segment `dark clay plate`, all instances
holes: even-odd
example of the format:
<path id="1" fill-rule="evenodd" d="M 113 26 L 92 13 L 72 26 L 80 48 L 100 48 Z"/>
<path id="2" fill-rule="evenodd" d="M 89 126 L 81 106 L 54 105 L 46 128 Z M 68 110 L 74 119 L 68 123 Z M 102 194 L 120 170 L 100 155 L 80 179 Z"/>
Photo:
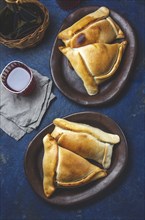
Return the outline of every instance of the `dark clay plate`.
<path id="1" fill-rule="evenodd" d="M 68 63 L 67 58 L 59 51 L 58 47 L 63 45 L 62 41 L 56 38 L 52 51 L 50 62 L 50 65 L 53 79 L 56 85 L 62 93 L 70 99 L 80 104 L 93 106 L 94 105 L 98 105 L 107 103 L 114 98 L 120 93 L 124 86 L 127 80 L 132 67 L 135 56 L 136 48 L 135 37 L 132 29 L 128 22 L 121 16 L 117 13 L 111 10 L 110 15 L 119 25 L 125 34 L 128 44 L 124 54 L 120 65 L 114 76 L 100 86 L 100 92 L 93 96 L 89 96 L 86 91 L 80 78 L 76 74 L 74 70 L 72 69 Z M 59 31 L 59 32 L 65 29 L 70 26 L 78 20 L 84 16 L 98 9 L 100 7 L 93 6 L 81 8 L 69 15 L 64 21 L 62 26 Z"/>
<path id="2" fill-rule="evenodd" d="M 70 205 L 78 203 L 83 202 L 93 197 L 98 195 L 111 185 L 111 187 L 113 183 L 124 169 L 127 159 L 128 150 L 127 149 L 127 143 L 124 135 L 122 131 L 119 127 L 113 120 L 106 116 L 102 114 L 94 112 L 82 112 L 64 117 L 67 119 L 74 122 L 85 123 L 101 129 L 105 131 L 119 135 L 121 140 L 120 143 L 114 146 L 111 166 L 108 170 L 108 175 L 104 178 L 97 181 L 92 182 L 82 187 L 66 189 L 62 188 L 56 190 L 52 196 L 48 198 L 44 195 L 43 188 L 42 160 L 44 151 L 43 150 L 43 146 L 42 139 L 47 133 L 51 133 L 54 128 L 54 124 L 51 124 L 42 130 L 31 142 L 28 147 L 25 157 L 25 172 L 29 182 L 36 193 L 45 200 L 50 203 L 58 205 Z"/>

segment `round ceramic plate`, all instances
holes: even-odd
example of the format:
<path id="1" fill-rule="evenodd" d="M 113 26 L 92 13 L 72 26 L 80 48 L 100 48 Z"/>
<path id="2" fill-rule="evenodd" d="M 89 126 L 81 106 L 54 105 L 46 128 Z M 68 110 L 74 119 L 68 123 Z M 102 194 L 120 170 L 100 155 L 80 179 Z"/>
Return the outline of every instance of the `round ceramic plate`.
<path id="1" fill-rule="evenodd" d="M 125 38 L 128 42 L 128 44 L 122 59 L 121 63 L 114 76 L 104 83 L 99 86 L 100 90 L 98 94 L 91 96 L 88 95 L 83 85 L 82 81 L 75 72 L 70 66 L 66 57 L 59 51 L 58 47 L 63 45 L 62 41 L 56 38 L 52 51 L 50 62 L 50 65 L 53 79 L 56 85 L 62 93 L 70 99 L 80 104 L 87 105 L 98 105 L 106 103 L 113 99 L 120 93 L 124 86 L 127 80 L 132 67 L 135 56 L 136 48 L 135 37 L 132 29 L 128 22 L 121 16 L 117 13 L 111 10 L 110 13 L 111 17 L 117 22 L 125 34 L 126 38 Z M 60 32 L 70 26 L 78 20 L 84 16 L 98 9 L 100 7 L 93 6 L 91 7 L 87 7 L 81 8 L 71 14 L 65 19 L 61 28 L 59 31 Z"/>
<path id="2" fill-rule="evenodd" d="M 45 200 L 50 203 L 60 205 L 70 205 L 78 203 L 83 202 L 93 197 L 98 195 L 111 185 L 118 177 L 123 170 L 126 164 L 128 151 L 127 148 L 127 143 L 124 135 L 122 131 L 118 125 L 114 121 L 108 117 L 102 114 L 94 112 L 82 112 L 64 117 L 67 119 L 74 122 L 85 123 L 95 127 L 97 127 L 107 132 L 113 133 L 119 135 L 121 140 L 120 143 L 114 146 L 112 160 L 110 168 L 108 170 L 108 175 L 104 178 L 100 179 L 100 180 L 89 183 L 86 185 L 81 187 L 68 189 L 64 188 L 57 188 L 53 195 L 49 199 L 44 195 L 43 188 L 42 160 L 44 152 L 43 148 L 43 144 L 42 142 L 43 138 L 47 133 L 51 133 L 54 128 L 54 124 L 51 124 L 41 131 L 30 143 L 26 152 L 24 165 L 25 165 L 25 172 L 29 182 L 36 193 Z"/>

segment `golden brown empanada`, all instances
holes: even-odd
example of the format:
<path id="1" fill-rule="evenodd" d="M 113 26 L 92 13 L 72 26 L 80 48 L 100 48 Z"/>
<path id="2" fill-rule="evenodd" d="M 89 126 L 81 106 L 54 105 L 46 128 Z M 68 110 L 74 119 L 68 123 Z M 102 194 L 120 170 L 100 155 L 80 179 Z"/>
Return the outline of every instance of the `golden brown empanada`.
<path id="1" fill-rule="evenodd" d="M 124 50 L 125 50 L 127 42 L 125 41 L 124 41 L 120 43 L 111 44 L 107 44 L 99 43 L 93 44 L 78 48 L 63 47 L 59 47 L 60 51 L 67 57 L 78 76 L 82 79 L 84 86 L 86 89 L 88 94 L 90 95 L 94 95 L 98 93 L 98 85 L 111 77 L 115 73 L 118 68 L 122 58 Z"/>
<path id="2" fill-rule="evenodd" d="M 52 134 L 56 139 L 57 137 L 57 135 L 63 133 L 64 131 L 62 130 L 67 130 L 76 132 L 85 133 L 89 134 L 98 139 L 98 140 L 103 142 L 108 143 L 114 144 L 119 143 L 120 139 L 120 137 L 118 135 L 109 133 L 103 131 L 98 128 L 85 124 L 74 122 L 69 121 L 65 119 L 59 118 L 57 118 L 53 120 L 54 125 L 57 126 L 52 133 Z"/>
<path id="3" fill-rule="evenodd" d="M 62 129 L 59 129 L 59 132 L 57 133 L 58 130 L 56 126 L 54 132 L 52 132 L 52 136 L 57 140 L 58 145 L 71 151 L 87 159 L 91 159 L 94 160 L 102 165 L 106 169 L 110 167 L 112 154 L 113 150 L 113 145 L 109 143 L 105 143 L 98 140 L 93 136 L 87 133 L 76 132 Z"/>
<path id="4" fill-rule="evenodd" d="M 106 171 L 92 164 L 83 158 L 76 154 L 66 149 L 59 147 L 56 142 L 55 139 L 52 138 L 50 134 L 48 134 L 43 138 L 44 148 L 43 169 L 43 184 L 44 192 L 47 197 L 50 197 L 54 191 L 56 187 L 69 187 L 80 186 L 87 183 L 103 177 L 107 175 Z"/>
<path id="5" fill-rule="evenodd" d="M 58 157 L 58 147 L 56 142 L 52 136 L 48 134 L 43 138 L 44 152 L 42 167 L 43 167 L 43 186 L 44 192 L 46 196 L 50 196 L 55 190 L 55 184 L 54 182 L 56 169 L 57 165 Z"/>
<path id="6" fill-rule="evenodd" d="M 97 43 L 110 43 L 119 38 L 124 38 L 124 34 L 120 28 L 116 23 L 109 15 L 109 9 L 105 7 L 101 7 L 96 11 L 85 16 L 70 27 L 64 30 L 58 34 L 58 38 L 62 40 L 65 44 L 68 47 L 75 48 L 90 44 Z"/>
<path id="7" fill-rule="evenodd" d="M 72 122 L 69 121 L 64 119 L 56 118 L 53 122 L 55 125 L 55 127 L 51 134 L 56 140 L 58 144 L 59 145 L 85 158 L 94 160 L 102 165 L 106 169 L 110 167 L 113 150 L 113 145 L 119 142 L 120 140 L 119 136 L 105 132 L 97 128 L 84 124 Z"/>
<path id="8" fill-rule="evenodd" d="M 59 186 L 64 187 L 69 187 L 80 186 L 87 183 L 101 178 L 107 175 L 106 171 L 92 164 L 83 158 L 76 154 L 68 150 L 61 147 L 60 146 L 58 151 L 59 153 L 58 160 L 58 164 L 56 172 L 56 181 Z"/>

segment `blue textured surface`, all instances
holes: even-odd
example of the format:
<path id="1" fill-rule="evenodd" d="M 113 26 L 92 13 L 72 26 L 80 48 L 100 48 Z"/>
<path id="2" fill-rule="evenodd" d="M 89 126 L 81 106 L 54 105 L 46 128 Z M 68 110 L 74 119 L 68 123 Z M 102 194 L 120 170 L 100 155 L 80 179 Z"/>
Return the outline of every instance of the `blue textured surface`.
<path id="1" fill-rule="evenodd" d="M 145 46 L 144 42 L 145 36 L 144 26 L 145 24 L 145 4 L 143 0 L 85 0 L 81 2 L 80 6 L 91 6 L 89 5 L 107 6 L 119 13 L 127 19 L 135 31 L 137 40 L 137 55 L 131 75 L 127 84 L 123 92 L 114 102 L 102 107 L 87 107 L 76 104 L 64 97 L 54 85 L 53 90 L 57 98 L 51 105 L 50 109 L 46 113 L 39 128 L 27 135 L 17 142 L 1 131 L 0 148 L 1 178 L 1 220 L 18 220 L 22 219 L 35 220 L 82 220 L 142 220 L 145 218 L 144 209 L 144 184 L 145 180 L 144 175 L 144 117 L 145 91 L 144 81 L 145 69 L 145 56 L 144 52 Z M 61 117 L 73 113 L 87 110 L 96 111 L 103 113 L 107 115 L 117 122 L 124 132 L 128 141 L 129 151 L 129 157 L 127 166 L 125 172 L 117 183 L 115 187 L 109 190 L 101 196 L 92 200 L 85 204 L 80 204 L 75 207 L 63 208 L 50 205 L 37 196 L 32 190 L 26 179 L 23 166 L 24 157 L 28 144 L 37 133 L 51 122 L 56 117 Z M 29 66 L 39 71 L 42 75 L 46 75 L 52 79 L 49 65 L 50 55 L 54 40 L 61 25 L 65 17 L 73 11 L 64 11 L 60 9 L 54 0 L 41 0 L 49 10 L 51 19 L 49 29 L 40 45 L 34 48 L 22 51 L 15 49 L 10 49 L 3 46 L 0 47 L 0 72 L 6 64 L 12 60 L 21 60 Z"/>

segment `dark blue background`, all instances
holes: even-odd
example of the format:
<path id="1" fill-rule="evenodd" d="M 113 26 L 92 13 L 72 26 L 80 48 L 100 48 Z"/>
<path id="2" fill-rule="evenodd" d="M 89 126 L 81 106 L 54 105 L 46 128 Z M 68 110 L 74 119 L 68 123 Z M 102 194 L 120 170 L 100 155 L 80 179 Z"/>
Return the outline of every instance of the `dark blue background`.
<path id="1" fill-rule="evenodd" d="M 53 91 L 57 98 L 51 105 L 49 110 L 46 113 L 39 128 L 27 135 L 17 142 L 1 131 L 0 150 L 1 174 L 1 220 L 18 220 L 22 219 L 35 220 L 47 219 L 52 220 L 95 220 L 143 220 L 145 216 L 144 211 L 144 185 L 145 181 L 144 176 L 144 119 L 145 89 L 144 85 L 145 65 L 145 53 L 144 55 L 145 46 L 143 41 L 145 38 L 145 4 L 143 0 L 83 0 L 79 6 L 88 6 L 92 5 L 107 6 L 119 13 L 127 19 L 135 31 L 137 40 L 137 56 L 128 82 L 121 95 L 113 102 L 106 106 L 100 107 L 87 107 L 76 104 L 63 96 L 57 88 L 53 85 Z M 61 117 L 73 113 L 87 110 L 100 112 L 107 115 L 117 122 L 124 132 L 128 141 L 129 151 L 128 163 L 124 173 L 116 184 L 101 196 L 90 201 L 85 204 L 81 204 L 74 207 L 64 208 L 50 205 L 37 196 L 32 190 L 25 176 L 23 165 L 25 152 L 29 143 L 34 136 L 46 126 L 56 117 Z M 63 21 L 66 16 L 75 10 L 65 11 L 60 9 L 54 0 L 41 0 L 49 10 L 50 14 L 50 25 L 45 37 L 39 46 L 31 49 L 24 50 L 10 49 L 0 45 L 0 72 L 8 62 L 15 60 L 21 60 L 29 66 L 39 71 L 42 75 L 46 75 L 51 78 L 49 62 L 52 48 L 54 40 Z"/>

